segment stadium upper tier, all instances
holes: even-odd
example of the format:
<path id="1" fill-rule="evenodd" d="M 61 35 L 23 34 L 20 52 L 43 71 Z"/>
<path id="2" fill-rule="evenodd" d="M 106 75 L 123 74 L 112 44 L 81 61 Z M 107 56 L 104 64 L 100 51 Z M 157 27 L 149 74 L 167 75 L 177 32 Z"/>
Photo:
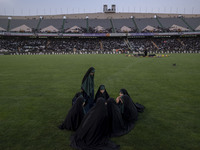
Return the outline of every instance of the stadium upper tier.
<path id="1" fill-rule="evenodd" d="M 153 32 L 187 32 L 200 31 L 200 15 L 191 15 L 187 14 L 183 15 L 171 14 L 156 14 L 134 13 L 92 13 L 88 14 L 69 14 L 65 15 L 45 16 L 15 16 L 11 17 L 5 16 L 0 16 L 0 32 L 12 32 L 49 33 L 141 33 L 146 32 L 144 33 Z"/>

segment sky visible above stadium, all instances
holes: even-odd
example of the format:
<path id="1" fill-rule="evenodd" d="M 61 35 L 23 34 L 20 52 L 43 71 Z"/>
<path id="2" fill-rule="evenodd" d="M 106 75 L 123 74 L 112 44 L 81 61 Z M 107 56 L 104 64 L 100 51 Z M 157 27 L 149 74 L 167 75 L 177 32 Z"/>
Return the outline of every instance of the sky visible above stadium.
<path id="1" fill-rule="evenodd" d="M 166 13 L 189 14 L 200 14 L 200 0 L 96 0 L 41 0 L 0 0 L 0 15 L 11 15 L 9 16 L 18 15 L 22 16 L 33 15 L 53 15 L 60 14 L 83 13 L 90 13 L 103 12 L 103 5 L 106 4 L 108 5 L 108 8 L 110 8 L 112 4 L 116 4 L 117 12 L 126 12 L 149 13 Z"/>

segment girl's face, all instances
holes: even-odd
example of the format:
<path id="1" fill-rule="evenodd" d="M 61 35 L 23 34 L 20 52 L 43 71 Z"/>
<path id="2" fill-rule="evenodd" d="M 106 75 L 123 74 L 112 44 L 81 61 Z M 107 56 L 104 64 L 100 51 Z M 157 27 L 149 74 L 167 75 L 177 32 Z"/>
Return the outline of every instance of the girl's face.
<path id="1" fill-rule="evenodd" d="M 122 96 L 123 96 L 123 93 L 120 92 L 119 95 Z"/>
<path id="2" fill-rule="evenodd" d="M 101 90 L 99 91 L 103 94 L 105 91 L 106 90 Z"/>

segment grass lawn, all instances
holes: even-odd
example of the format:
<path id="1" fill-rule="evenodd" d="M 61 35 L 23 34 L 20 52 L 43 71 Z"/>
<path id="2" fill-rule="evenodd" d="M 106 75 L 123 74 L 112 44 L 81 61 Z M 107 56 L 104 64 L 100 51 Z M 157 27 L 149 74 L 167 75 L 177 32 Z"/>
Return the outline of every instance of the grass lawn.
<path id="1" fill-rule="evenodd" d="M 88 68 L 92 66 L 96 68 L 95 79 L 95 93 L 100 83 L 105 85 L 110 96 L 116 98 L 121 88 L 126 88 L 134 101 L 143 104 L 146 108 L 144 113 L 139 114 L 139 118 L 134 129 L 128 134 L 124 136 L 111 139 L 121 146 L 121 150 L 200 150 L 200 54 L 173 54 L 169 57 L 163 58 L 141 58 L 125 57 L 125 55 L 44 55 L 30 56 L 26 55 L 14 56 L 0 56 L 0 150 L 39 150 L 71 150 L 69 138 L 72 132 L 59 130 L 57 126 L 62 122 L 71 106 L 71 100 L 75 93 L 80 90 L 81 81 Z M 176 62 L 176 66 L 172 65 Z"/>

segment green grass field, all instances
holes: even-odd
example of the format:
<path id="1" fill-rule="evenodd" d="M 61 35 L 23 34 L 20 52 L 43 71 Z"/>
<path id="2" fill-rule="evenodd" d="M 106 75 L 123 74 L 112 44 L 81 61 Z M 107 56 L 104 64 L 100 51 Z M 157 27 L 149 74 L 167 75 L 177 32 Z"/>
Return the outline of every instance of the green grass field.
<path id="1" fill-rule="evenodd" d="M 0 56 L 0 150 L 70 150 L 70 143 L 69 139 L 72 132 L 59 130 L 57 126 L 62 122 L 71 106 L 71 100 L 75 93 L 80 90 L 81 81 L 88 68 L 92 66 L 96 68 L 95 79 L 95 93 L 100 83 L 105 85 L 110 96 L 116 98 L 120 88 L 126 88 L 134 101 L 143 104 L 146 108 L 144 113 L 139 114 L 139 118 L 134 129 L 128 134 L 124 136 L 111 139 L 121 146 L 121 150 L 200 150 L 200 54 L 173 54 L 169 57 L 163 58 L 141 58 L 125 57 L 125 55 L 44 55 L 30 56 L 26 55 L 22 56 Z M 176 66 L 172 65 L 176 62 Z"/>

